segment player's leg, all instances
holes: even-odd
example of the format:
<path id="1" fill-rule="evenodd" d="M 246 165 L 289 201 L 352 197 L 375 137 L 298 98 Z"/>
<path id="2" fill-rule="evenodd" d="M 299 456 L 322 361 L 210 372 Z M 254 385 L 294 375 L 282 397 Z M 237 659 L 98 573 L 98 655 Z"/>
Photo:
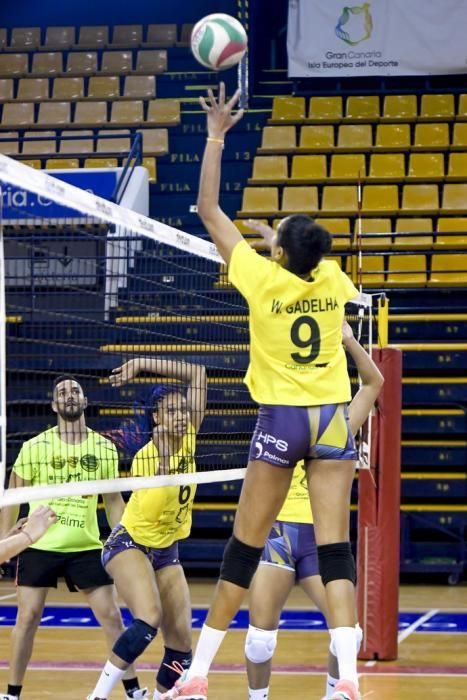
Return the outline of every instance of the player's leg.
<path id="1" fill-rule="evenodd" d="M 161 693 L 171 689 L 179 678 L 181 673 L 191 665 L 192 655 L 192 645 L 191 604 L 189 590 L 183 569 L 180 564 L 172 564 L 156 568 L 156 578 L 160 596 L 162 609 L 161 629 L 163 634 L 165 652 L 156 677 L 156 689 L 153 700 L 159 700 Z M 178 561 L 178 547 L 176 544 L 169 548 L 174 553 L 171 557 L 172 561 Z"/>

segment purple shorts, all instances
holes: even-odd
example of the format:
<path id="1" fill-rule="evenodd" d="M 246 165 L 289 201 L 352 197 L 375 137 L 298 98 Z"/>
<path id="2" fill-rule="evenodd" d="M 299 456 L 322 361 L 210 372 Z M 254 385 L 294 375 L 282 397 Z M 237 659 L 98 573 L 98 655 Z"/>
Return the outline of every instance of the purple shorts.
<path id="1" fill-rule="evenodd" d="M 273 525 L 265 545 L 261 560 L 262 564 L 275 566 L 287 569 L 295 573 L 296 581 L 319 574 L 318 557 L 313 524 L 307 524 L 276 521 Z"/>
<path id="2" fill-rule="evenodd" d="M 357 460 L 357 454 L 354 439 L 349 425 L 347 404 L 330 404 L 313 407 L 300 407 L 276 405 L 260 405 L 254 434 L 250 445 L 249 460 L 260 460 L 279 467 L 292 468 L 301 460 L 319 459 L 326 460 Z"/>
<path id="3" fill-rule="evenodd" d="M 105 568 L 112 558 L 121 552 L 131 549 L 138 549 L 148 558 L 155 572 L 169 565 L 180 565 L 178 549 L 178 541 L 168 547 L 159 549 L 150 547 L 137 543 L 123 526 L 118 523 L 112 531 L 109 537 L 105 543 L 102 552 L 102 563 Z"/>

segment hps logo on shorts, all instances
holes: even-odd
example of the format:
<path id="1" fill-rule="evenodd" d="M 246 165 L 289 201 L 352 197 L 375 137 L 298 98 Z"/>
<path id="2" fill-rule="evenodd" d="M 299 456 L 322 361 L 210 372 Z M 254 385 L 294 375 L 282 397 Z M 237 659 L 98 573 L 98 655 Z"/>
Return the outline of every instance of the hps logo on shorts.
<path id="1" fill-rule="evenodd" d="M 286 452 L 288 449 L 288 444 L 285 440 L 279 439 L 270 434 L 266 433 L 260 431 L 256 436 L 255 446 L 256 452 L 255 459 L 267 458 L 281 464 L 288 464 L 288 460 L 284 459 L 277 455 L 270 452 L 266 449 L 269 444 L 276 450 L 282 452 Z"/>
<path id="2" fill-rule="evenodd" d="M 373 26 L 372 16 L 370 12 L 370 3 L 367 2 L 360 6 L 344 7 L 335 28 L 335 32 L 337 37 L 346 43 L 353 46 L 365 41 L 371 37 Z"/>

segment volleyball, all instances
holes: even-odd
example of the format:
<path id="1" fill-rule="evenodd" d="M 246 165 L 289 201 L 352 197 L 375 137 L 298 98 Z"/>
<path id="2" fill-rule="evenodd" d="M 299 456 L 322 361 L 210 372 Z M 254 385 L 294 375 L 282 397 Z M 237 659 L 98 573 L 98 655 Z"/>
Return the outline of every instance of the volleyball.
<path id="1" fill-rule="evenodd" d="M 217 71 L 229 68 L 239 63 L 247 49 L 247 35 L 243 25 L 235 18 L 225 13 L 215 13 L 206 16 L 197 22 L 193 28 L 191 36 L 191 50 L 197 61 L 206 67 Z"/>

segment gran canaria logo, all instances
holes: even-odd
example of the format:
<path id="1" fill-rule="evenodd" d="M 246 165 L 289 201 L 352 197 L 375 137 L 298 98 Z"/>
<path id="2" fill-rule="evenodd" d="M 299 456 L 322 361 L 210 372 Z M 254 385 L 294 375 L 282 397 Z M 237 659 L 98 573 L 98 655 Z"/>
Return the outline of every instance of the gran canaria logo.
<path id="1" fill-rule="evenodd" d="M 343 9 L 335 29 L 336 36 L 346 43 L 352 46 L 356 45 L 370 38 L 373 27 L 373 23 L 369 3 L 364 3 L 363 5 L 350 7 L 346 6 Z"/>

